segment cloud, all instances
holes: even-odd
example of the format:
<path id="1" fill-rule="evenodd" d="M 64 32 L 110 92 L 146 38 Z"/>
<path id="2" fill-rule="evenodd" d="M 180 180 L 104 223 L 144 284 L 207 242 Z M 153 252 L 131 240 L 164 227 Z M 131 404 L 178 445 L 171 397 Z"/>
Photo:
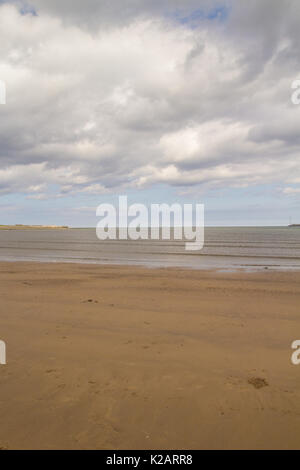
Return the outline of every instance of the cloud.
<path id="1" fill-rule="evenodd" d="M 212 2 L 211 0 L 180 0 L 130 0 L 116 1 L 112 2 L 108 0 L 101 1 L 97 0 L 86 0 L 83 2 L 80 0 L 64 0 L 63 2 L 59 0 L 35 0 L 33 2 L 39 14 L 48 14 L 62 18 L 65 24 L 76 24 L 83 28 L 90 30 L 96 30 L 100 27 L 105 28 L 113 26 L 119 27 L 130 23 L 138 19 L 165 17 L 179 22 L 186 23 L 191 20 L 194 25 L 196 20 L 221 15 L 226 2 L 218 0 Z"/>
<path id="2" fill-rule="evenodd" d="M 8 103 L 0 108 L 0 194 L 25 193 L 29 198 L 42 199 L 52 196 L 54 187 L 58 198 L 77 193 L 94 195 L 163 183 L 187 192 L 190 187 L 234 187 L 272 183 L 289 184 L 300 181 L 300 146 L 299 131 L 300 107 L 291 103 L 291 83 L 299 77 L 300 67 L 299 59 L 300 35 L 298 24 L 300 13 L 297 1 L 254 1 L 250 3 L 206 1 L 166 2 L 153 1 L 95 2 L 32 0 L 26 7 L 19 2 L 0 4 L 0 78 L 6 82 Z"/>
<path id="3" fill-rule="evenodd" d="M 299 188 L 288 187 L 283 189 L 283 193 L 289 195 L 295 195 L 300 194 L 300 188 Z"/>

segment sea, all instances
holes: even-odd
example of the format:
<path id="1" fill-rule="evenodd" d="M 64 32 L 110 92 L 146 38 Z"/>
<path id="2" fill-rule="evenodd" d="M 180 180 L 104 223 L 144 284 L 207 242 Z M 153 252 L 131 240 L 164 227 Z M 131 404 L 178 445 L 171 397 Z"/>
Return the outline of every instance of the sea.
<path id="1" fill-rule="evenodd" d="M 196 269 L 217 269 L 223 271 L 241 269 L 250 271 L 266 269 L 277 270 L 300 270 L 300 227 L 206 227 L 205 232 L 204 248 L 198 251 L 186 251 L 185 246 L 185 240 L 107 240 L 101 241 L 97 238 L 95 228 L 51 229 L 36 229 L 0 230 L 0 261 L 24 261 L 130 265 L 138 265 L 150 267 L 178 267 Z"/>

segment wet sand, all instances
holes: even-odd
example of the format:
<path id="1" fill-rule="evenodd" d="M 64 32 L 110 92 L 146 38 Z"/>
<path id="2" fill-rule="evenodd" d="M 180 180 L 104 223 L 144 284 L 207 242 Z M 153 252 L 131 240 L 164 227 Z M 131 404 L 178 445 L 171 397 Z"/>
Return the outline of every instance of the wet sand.
<path id="1" fill-rule="evenodd" d="M 223 273 L 188 270 L 70 264 L 4 263 L 0 264 L 0 339 L 7 344 L 7 365 L 0 365 L 0 449 L 229 449 L 300 448 L 300 366 L 291 365 L 291 342 L 300 338 L 300 272 Z"/>

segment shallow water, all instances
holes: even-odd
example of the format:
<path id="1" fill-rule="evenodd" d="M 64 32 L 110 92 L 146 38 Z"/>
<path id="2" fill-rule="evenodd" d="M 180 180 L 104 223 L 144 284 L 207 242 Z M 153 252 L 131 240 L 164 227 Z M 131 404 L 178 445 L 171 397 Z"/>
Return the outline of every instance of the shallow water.
<path id="1" fill-rule="evenodd" d="M 232 227 L 228 228 L 206 228 L 204 248 L 200 251 L 189 252 L 185 250 L 185 244 L 183 240 L 153 241 L 111 240 L 101 241 L 97 239 L 95 229 L 43 230 L 0 230 L 0 261 L 29 261 L 72 262 L 110 264 L 124 264 L 145 265 L 151 267 L 171 267 L 175 266 L 188 267 L 195 269 L 210 269 L 233 270 L 239 268 L 250 270 L 265 269 L 300 269 L 300 228 L 276 227 Z"/>

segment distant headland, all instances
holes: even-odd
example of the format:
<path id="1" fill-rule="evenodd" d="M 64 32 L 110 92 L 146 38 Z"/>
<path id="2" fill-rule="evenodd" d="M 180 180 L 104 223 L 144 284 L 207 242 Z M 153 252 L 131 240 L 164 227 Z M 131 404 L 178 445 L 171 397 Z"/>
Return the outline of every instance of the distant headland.
<path id="1" fill-rule="evenodd" d="M 67 226 L 47 225 L 27 225 L 18 224 L 14 225 L 0 225 L 0 230 L 7 230 L 34 229 L 44 230 L 45 229 L 69 229 L 69 227 Z"/>

